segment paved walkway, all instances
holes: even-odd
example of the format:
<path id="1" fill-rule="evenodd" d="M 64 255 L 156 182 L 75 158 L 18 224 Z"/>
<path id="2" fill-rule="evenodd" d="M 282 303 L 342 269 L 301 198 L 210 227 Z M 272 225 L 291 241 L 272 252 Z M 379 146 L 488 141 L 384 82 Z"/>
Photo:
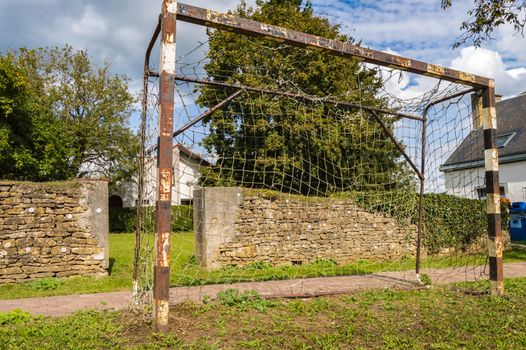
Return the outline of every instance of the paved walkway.
<path id="1" fill-rule="evenodd" d="M 277 297 L 306 297 L 349 293 L 366 290 L 387 288 L 400 289 L 408 289 L 414 287 L 415 273 L 410 271 L 401 272 L 386 272 L 368 275 L 342 276 L 258 282 L 249 282 L 224 285 L 209 285 L 203 286 L 170 288 L 170 303 L 175 304 L 187 301 L 201 302 L 205 296 L 212 298 L 216 296 L 217 292 L 231 288 L 242 290 L 257 290 L 261 296 L 268 298 Z M 104 293 L 6 300 L 0 301 L 0 312 L 4 312 L 19 308 L 34 314 L 53 316 L 60 316 L 84 309 L 113 310 L 124 309 L 129 305 L 131 298 L 131 292 L 115 292 L 111 293 Z M 429 276 L 434 284 L 445 284 L 454 282 L 469 281 L 488 278 L 484 267 L 462 267 L 460 268 L 436 269 L 427 269 L 421 271 Z M 526 262 L 505 264 L 504 273 L 506 277 L 526 277 Z"/>

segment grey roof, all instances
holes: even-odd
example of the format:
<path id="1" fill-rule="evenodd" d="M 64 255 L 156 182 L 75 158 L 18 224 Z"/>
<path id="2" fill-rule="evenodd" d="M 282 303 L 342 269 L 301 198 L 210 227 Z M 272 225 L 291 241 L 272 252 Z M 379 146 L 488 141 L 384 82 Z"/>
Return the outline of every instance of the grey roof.
<path id="1" fill-rule="evenodd" d="M 524 94 L 516 97 L 500 101 L 496 104 L 497 120 L 497 137 L 508 134 L 514 134 L 513 137 L 505 147 L 499 149 L 499 162 L 503 163 L 524 160 L 526 160 L 526 95 Z M 469 168 L 478 167 L 484 164 L 484 152 L 483 131 L 480 127 L 479 129 L 471 131 L 441 167 L 442 171 L 458 170 L 460 168 Z"/>

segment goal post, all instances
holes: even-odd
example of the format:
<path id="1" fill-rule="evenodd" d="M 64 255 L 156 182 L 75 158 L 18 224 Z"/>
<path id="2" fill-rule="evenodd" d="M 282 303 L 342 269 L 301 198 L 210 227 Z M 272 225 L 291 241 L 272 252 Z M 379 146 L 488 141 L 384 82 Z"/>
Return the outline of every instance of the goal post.
<path id="1" fill-rule="evenodd" d="M 487 222 L 490 290 L 493 295 L 504 294 L 502 253 L 503 245 L 501 225 L 498 155 L 496 140 L 497 118 L 495 108 L 495 87 L 492 79 L 367 48 L 347 42 L 321 37 L 193 6 L 170 0 L 164 0 L 160 21 L 160 30 L 155 31 L 152 43 L 160 34 L 161 44 L 160 52 L 161 62 L 158 73 L 153 71 L 145 64 L 145 77 L 159 77 L 159 120 L 157 154 L 157 197 L 155 211 L 156 253 L 153 292 L 154 325 L 161 329 L 168 323 L 168 305 L 170 281 L 170 247 L 173 164 L 173 138 L 187 131 L 216 112 L 225 108 L 240 96 L 250 93 L 259 96 L 273 96 L 312 103 L 322 103 L 342 109 L 354 109 L 368 112 L 368 122 L 375 123 L 375 130 L 386 140 L 391 140 L 393 146 L 419 181 L 417 208 L 416 267 L 417 279 L 420 272 L 420 254 L 423 229 L 425 225 L 424 198 L 426 175 L 426 154 L 429 144 L 429 121 L 427 113 L 435 105 L 472 93 L 477 94 L 482 101 L 482 118 L 485 172 L 484 178 L 487 197 Z M 364 65 L 379 67 L 378 74 L 382 73 L 381 69 L 410 73 L 464 86 L 442 97 L 434 91 L 438 98 L 428 98 L 424 105 L 413 108 L 413 114 L 390 106 L 369 106 L 363 101 L 356 103 L 333 99 L 329 96 L 321 98 L 305 94 L 268 87 L 254 86 L 241 82 L 235 83 L 176 74 L 176 21 L 186 22 L 254 38 L 265 39 L 293 47 L 315 51 L 359 62 Z M 210 109 L 174 132 L 174 91 L 177 87 L 177 82 L 207 86 L 225 94 L 216 97 L 206 106 Z M 383 115 L 392 116 L 396 121 L 406 119 L 418 125 L 418 139 L 413 140 L 416 158 L 412 158 L 394 134 L 392 126 L 384 124 Z M 148 63 L 151 50 L 151 43 L 145 59 Z M 264 97 L 261 103 L 274 103 Z M 231 168 L 224 171 L 233 171 L 234 163 L 229 163 Z M 342 117 L 343 113 L 338 110 L 335 115 Z M 202 99 L 194 105 L 204 105 Z M 145 97 L 149 85 L 145 83 Z M 142 151 L 146 153 L 147 147 L 142 147 Z M 196 156 L 187 152 L 189 158 Z M 325 173 L 324 179 L 331 176 Z M 148 157 L 143 153 L 141 159 Z M 244 165 L 242 171 L 247 172 Z"/>

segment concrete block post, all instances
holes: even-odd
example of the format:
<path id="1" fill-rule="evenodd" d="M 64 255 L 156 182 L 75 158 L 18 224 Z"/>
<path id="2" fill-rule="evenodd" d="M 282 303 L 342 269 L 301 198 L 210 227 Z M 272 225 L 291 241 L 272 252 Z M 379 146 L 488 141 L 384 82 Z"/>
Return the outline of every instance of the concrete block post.
<path id="1" fill-rule="evenodd" d="M 107 269 L 109 266 L 109 219 L 108 196 L 108 185 L 107 181 L 95 181 L 91 180 L 87 181 L 81 181 L 81 190 L 82 194 L 80 202 L 89 208 L 82 219 L 79 219 L 79 225 L 87 227 L 91 226 L 92 235 L 98 240 L 98 247 L 102 248 L 103 260 L 103 268 Z"/>
<path id="2" fill-rule="evenodd" d="M 241 188 L 213 187 L 215 188 L 199 188 L 194 191 L 194 221 L 195 243 L 195 254 L 197 263 L 201 266 L 208 269 L 216 269 L 221 267 L 219 260 L 219 249 L 220 245 L 229 241 L 232 236 L 236 217 L 243 199 Z"/>

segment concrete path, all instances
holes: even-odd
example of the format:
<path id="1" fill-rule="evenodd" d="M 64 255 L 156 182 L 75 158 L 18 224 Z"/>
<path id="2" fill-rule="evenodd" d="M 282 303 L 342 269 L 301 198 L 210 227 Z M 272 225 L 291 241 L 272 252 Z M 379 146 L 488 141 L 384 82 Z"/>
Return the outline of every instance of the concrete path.
<path id="1" fill-rule="evenodd" d="M 224 285 L 213 285 L 170 288 L 170 303 L 175 304 L 187 301 L 201 302 L 205 296 L 212 298 L 216 296 L 218 292 L 231 288 L 242 290 L 257 290 L 261 296 L 268 298 L 277 297 L 306 297 L 326 295 L 342 294 L 366 290 L 390 288 L 397 289 L 408 289 L 414 287 L 415 273 L 410 271 L 401 272 L 386 272 L 368 275 L 342 276 L 258 282 L 249 282 Z M 115 292 L 111 293 L 104 293 L 6 300 L 0 301 L 0 312 L 6 312 L 17 308 L 34 314 L 52 316 L 62 316 L 84 309 L 113 310 L 124 309 L 129 305 L 131 298 L 131 292 Z M 488 278 L 486 267 L 468 267 L 441 269 L 427 269 L 421 271 L 429 276 L 434 284 L 445 284 L 454 282 L 471 281 Z M 506 277 L 526 277 L 526 262 L 505 264 L 504 273 Z"/>

